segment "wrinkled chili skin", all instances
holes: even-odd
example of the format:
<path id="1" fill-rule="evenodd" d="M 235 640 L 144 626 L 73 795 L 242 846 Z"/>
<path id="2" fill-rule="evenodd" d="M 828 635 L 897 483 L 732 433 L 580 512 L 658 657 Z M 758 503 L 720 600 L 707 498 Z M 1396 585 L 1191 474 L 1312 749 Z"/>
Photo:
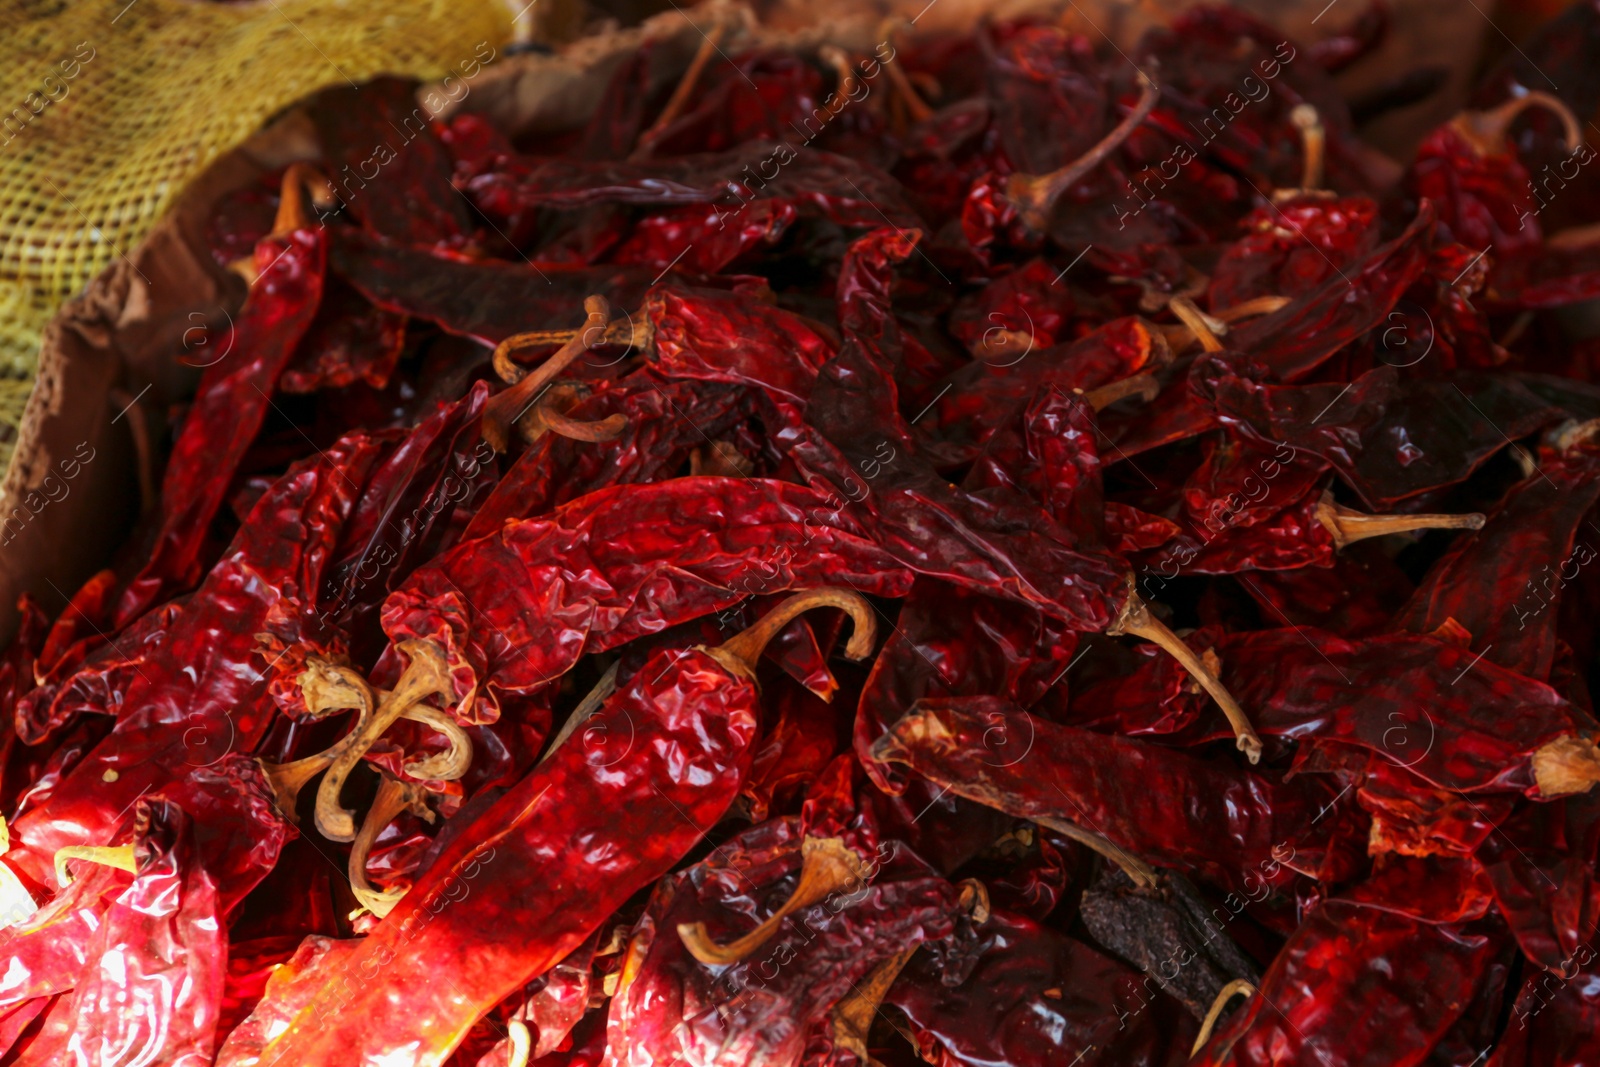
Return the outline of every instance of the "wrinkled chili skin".
<path id="1" fill-rule="evenodd" d="M 1208 1066 L 1282 1063 L 1285 1055 L 1335 1065 L 1418 1063 L 1468 1004 L 1480 973 L 1492 963 L 1502 932 L 1422 923 L 1385 911 L 1330 901 L 1303 922 L 1263 978 L 1259 992 L 1224 1021 L 1191 1063 Z"/>
<path id="2" fill-rule="evenodd" d="M 237 349 L 207 368 L 165 471 L 162 489 L 163 518 L 148 562 L 122 593 L 112 626 L 119 630 L 162 599 L 193 586 L 204 574 L 201 554 L 207 529 L 221 504 L 237 463 L 256 435 L 268 413 L 278 378 L 312 321 L 321 298 L 326 256 L 325 234 L 317 230 L 295 230 L 281 238 L 267 238 L 256 247 L 255 262 L 261 274 L 234 329 Z"/>
<path id="3" fill-rule="evenodd" d="M 569 670 L 582 654 L 601 651 L 674 624 L 720 611 L 749 595 L 834 583 L 877 595 L 902 595 L 911 576 L 824 495 L 790 484 L 767 480 L 700 477 L 642 486 L 616 486 L 596 491 L 541 518 L 508 523 L 497 534 L 459 545 L 420 569 L 384 603 L 382 624 L 392 642 L 421 637 L 439 642 L 451 667 L 457 714 L 467 721 L 486 722 L 497 718 L 501 693 L 531 694 Z"/>
<path id="4" fill-rule="evenodd" d="M 659 878 L 724 814 L 748 770 L 756 720 L 754 684 L 738 679 L 701 650 L 658 654 L 598 712 L 585 730 L 513 787 L 444 850 L 393 912 L 354 950 L 345 969 L 329 976 L 258 1059 L 222 1057 L 218 1064 L 272 1063 L 278 1057 L 300 1064 L 438 1067 L 474 1020 L 513 990 L 558 962 L 634 892 Z M 411 991 L 403 999 L 391 995 L 397 984 Z"/>

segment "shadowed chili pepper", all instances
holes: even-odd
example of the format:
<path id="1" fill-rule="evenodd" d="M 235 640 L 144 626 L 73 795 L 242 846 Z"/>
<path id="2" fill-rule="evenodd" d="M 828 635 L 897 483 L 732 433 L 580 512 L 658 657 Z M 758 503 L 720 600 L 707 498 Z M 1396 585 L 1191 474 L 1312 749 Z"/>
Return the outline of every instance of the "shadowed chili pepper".
<path id="1" fill-rule="evenodd" d="M 1138 881 L 1148 884 L 1153 876 L 1144 860 L 1205 873 L 1207 879 L 1234 886 L 1255 865 L 1273 860 L 1273 846 L 1289 838 L 1304 841 L 1294 861 L 1297 868 L 1315 870 L 1317 847 L 1308 840 L 1317 809 L 1331 797 L 1315 783 L 1287 782 L 1159 746 L 1052 724 L 992 698 L 923 700 L 872 747 L 873 759 L 899 762 L 959 794 L 1017 816 L 1078 828 L 1077 837 L 1120 865 Z M 1168 793 L 1186 798 L 1180 809 L 1165 801 Z M 1227 827 L 1227 841 L 1216 840 L 1220 828 Z"/>
<path id="2" fill-rule="evenodd" d="M 1453 619 L 1489 661 L 1532 678 L 1548 681 L 1556 652 L 1559 605 L 1564 590 L 1600 548 L 1585 520 L 1600 497 L 1600 454 L 1588 438 L 1593 427 L 1587 424 L 1556 434 L 1535 456 L 1535 471 L 1513 489 L 1480 532 L 1462 539 L 1432 568 L 1405 608 L 1394 618 L 1395 629 L 1429 633 Z M 1519 562 L 1514 570 L 1504 565 L 1511 557 Z"/>
<path id="3" fill-rule="evenodd" d="M 1502 934 L 1494 929 L 1426 924 L 1384 910 L 1329 900 L 1302 923 L 1266 972 L 1259 989 L 1216 1030 L 1191 1064 L 1269 1064 L 1288 1056 L 1334 1065 L 1421 1062 L 1468 1004 L 1482 972 L 1493 963 Z"/>
<path id="4" fill-rule="evenodd" d="M 978 931 L 978 941 L 970 953 L 948 963 L 925 953 L 913 957 L 885 1001 L 906 1014 L 914 1043 L 927 1061 L 948 1066 L 1000 1063 L 1031 1067 L 1070 1062 L 1143 1065 L 1186 1063 L 1195 1026 L 1168 995 L 1130 969 L 1081 942 L 1021 916 L 996 909 Z"/>
<path id="5" fill-rule="evenodd" d="M 204 574 L 203 542 L 238 463 L 266 418 L 278 378 L 313 320 L 322 294 L 326 252 L 323 232 L 310 228 L 301 197 L 303 170 L 293 166 L 285 173 L 283 199 L 273 234 L 257 245 L 254 262 L 259 275 L 233 332 L 236 350 L 208 367 L 167 466 L 162 488 L 163 514 L 150 559 L 128 585 L 118 603 L 111 628 L 120 630 L 162 599 L 196 584 Z"/>
<path id="6" fill-rule="evenodd" d="M 451 184 L 451 162 L 431 127 L 431 111 L 417 101 L 414 83 L 384 76 L 358 87 L 341 87 L 327 90 L 311 108 L 334 193 L 366 229 L 409 244 L 459 246 L 475 226 L 469 203 Z"/>
<path id="7" fill-rule="evenodd" d="M 702 1064 L 797 1063 L 822 1055 L 865 1057 L 849 1001 L 883 996 L 875 976 L 882 967 L 897 970 L 920 943 L 950 936 L 964 907 L 957 887 L 929 871 L 902 843 L 883 842 L 872 857 L 859 857 L 839 844 L 860 866 L 806 894 L 812 853 L 825 840 L 805 836 L 793 820 L 758 825 L 718 849 L 711 858 L 661 884 L 632 936 L 608 1022 L 608 1046 L 615 1063 L 643 1064 L 681 1058 Z M 738 930 L 759 918 L 769 938 L 712 961 L 699 959 L 689 930 Z M 804 902 L 789 915 L 799 893 Z"/>

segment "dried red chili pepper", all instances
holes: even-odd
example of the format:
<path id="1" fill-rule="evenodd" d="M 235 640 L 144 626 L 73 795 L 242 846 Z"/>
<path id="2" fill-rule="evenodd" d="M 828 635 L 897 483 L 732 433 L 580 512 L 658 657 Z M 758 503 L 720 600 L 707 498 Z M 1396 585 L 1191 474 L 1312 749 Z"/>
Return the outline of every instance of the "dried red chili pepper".
<path id="1" fill-rule="evenodd" d="M 1277 862 L 1273 847 L 1286 840 L 1296 840 L 1295 868 L 1315 871 L 1321 846 L 1311 840 L 1316 813 L 1333 794 L 1315 785 L 1277 782 L 1263 775 L 1136 741 L 1054 725 L 992 698 L 923 700 L 872 747 L 873 759 L 900 762 L 957 793 L 1021 817 L 1078 828 L 1081 841 L 1099 837 L 1098 849 L 1145 883 L 1152 877 L 1144 861 L 1204 872 L 1208 880 L 1237 887 L 1242 877 L 1262 863 Z M 1229 826 L 1227 841 L 1208 838 L 1204 827 Z M 1170 803 L 1172 795 L 1186 798 L 1181 808 Z"/>
<path id="2" fill-rule="evenodd" d="M 322 233 L 310 227 L 301 198 L 303 170 L 294 166 L 285 174 L 282 207 L 272 235 L 257 245 L 254 263 L 258 275 L 233 334 L 237 350 L 208 367 L 166 470 L 162 487 L 163 515 L 149 560 L 123 591 L 111 627 L 120 630 L 165 597 L 194 586 L 204 574 L 203 542 L 239 461 L 266 418 L 279 377 L 314 318 L 322 294 L 326 252 Z"/>
<path id="3" fill-rule="evenodd" d="M 1500 935 L 1497 931 L 1423 923 L 1385 911 L 1331 900 L 1309 916 L 1287 943 L 1245 1005 L 1222 1023 L 1191 1064 L 1267 1064 L 1286 1056 L 1304 1056 L 1334 1064 L 1421 1062 L 1467 1006 L 1481 974 L 1493 961 Z"/>

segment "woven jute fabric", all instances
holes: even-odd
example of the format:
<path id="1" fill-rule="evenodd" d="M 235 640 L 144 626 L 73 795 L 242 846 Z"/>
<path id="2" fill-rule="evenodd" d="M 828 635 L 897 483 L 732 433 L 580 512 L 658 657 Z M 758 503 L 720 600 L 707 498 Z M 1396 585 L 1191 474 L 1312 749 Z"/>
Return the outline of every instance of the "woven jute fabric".
<path id="1" fill-rule="evenodd" d="M 473 58 L 482 42 L 498 48 L 511 36 L 510 10 L 498 0 L 256 0 L 244 3 L 208 3 L 201 0 L 0 0 L 0 470 L 8 460 L 36 369 L 42 330 L 56 309 L 116 257 L 126 256 L 192 178 L 221 154 L 244 141 L 277 112 L 318 89 L 390 74 L 435 80 Z"/>

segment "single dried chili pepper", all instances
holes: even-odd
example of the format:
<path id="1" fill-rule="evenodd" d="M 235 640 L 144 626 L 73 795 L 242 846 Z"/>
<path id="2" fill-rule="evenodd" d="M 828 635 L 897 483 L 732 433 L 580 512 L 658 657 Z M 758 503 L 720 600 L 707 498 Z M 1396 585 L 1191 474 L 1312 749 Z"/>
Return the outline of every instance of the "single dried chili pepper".
<path id="1" fill-rule="evenodd" d="M 1191 1063 L 1199 1065 L 1274 1063 L 1286 1055 L 1307 1057 L 1334 1065 L 1421 1062 L 1467 1006 L 1481 974 L 1493 962 L 1500 937 L 1498 931 L 1422 923 L 1389 912 L 1336 901 L 1329 901 L 1306 919 L 1270 966 L 1257 992 L 1220 1025 Z"/>
<path id="2" fill-rule="evenodd" d="M 1318 807 L 1329 797 L 1317 783 L 1279 782 L 1263 774 L 1137 741 L 1054 725 L 992 698 L 922 700 L 872 747 L 873 759 L 901 762 L 955 792 L 1020 817 L 1080 827 L 1104 854 L 1146 885 L 1153 879 L 1143 860 L 1204 872 L 1208 879 L 1236 887 L 1243 872 L 1272 859 L 1274 846 L 1289 838 L 1305 843 L 1297 849 L 1296 868 L 1315 871 L 1317 847 L 1310 832 Z M 1184 806 L 1176 811 L 1164 802 L 1167 793 L 1186 797 Z M 1218 827 L 1229 827 L 1226 845 L 1215 840 Z"/>
<path id="3" fill-rule="evenodd" d="M 1432 632 L 1453 618 L 1490 662 L 1539 680 L 1549 679 L 1556 652 L 1559 605 L 1563 592 L 1596 553 L 1589 543 L 1593 534 L 1583 523 L 1600 497 L 1600 454 L 1590 441 L 1593 424 L 1581 424 L 1553 434 L 1535 458 L 1536 471 L 1512 489 L 1483 530 L 1463 540 L 1433 566 L 1410 601 L 1394 619 L 1394 628 L 1411 632 Z M 1519 561 L 1515 571 L 1504 567 L 1508 557 Z"/>
<path id="4" fill-rule="evenodd" d="M 237 351 L 208 367 L 166 470 L 162 491 L 165 510 L 149 560 L 123 591 L 111 627 L 119 631 L 165 597 L 194 586 L 204 574 L 203 541 L 240 459 L 265 420 L 278 379 L 313 320 L 322 294 L 326 250 L 322 232 L 312 229 L 300 195 L 305 172 L 297 165 L 285 173 L 283 197 L 273 234 L 256 246 L 255 263 L 259 273 L 234 332 Z"/>

